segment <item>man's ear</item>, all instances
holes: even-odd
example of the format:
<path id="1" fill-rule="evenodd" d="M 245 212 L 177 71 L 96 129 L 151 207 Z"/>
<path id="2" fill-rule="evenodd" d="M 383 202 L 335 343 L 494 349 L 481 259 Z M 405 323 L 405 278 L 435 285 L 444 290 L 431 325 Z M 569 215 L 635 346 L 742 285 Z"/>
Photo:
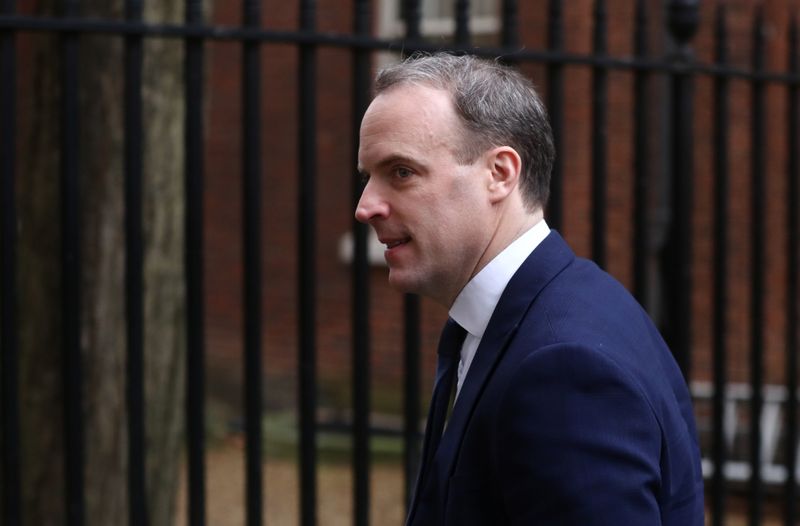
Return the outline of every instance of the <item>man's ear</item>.
<path id="1" fill-rule="evenodd" d="M 487 162 L 491 173 L 491 177 L 488 189 L 491 203 L 496 203 L 503 200 L 514 191 L 518 184 L 521 171 L 521 159 L 518 153 L 512 148 L 508 146 L 503 146 L 494 148 L 488 152 Z"/>

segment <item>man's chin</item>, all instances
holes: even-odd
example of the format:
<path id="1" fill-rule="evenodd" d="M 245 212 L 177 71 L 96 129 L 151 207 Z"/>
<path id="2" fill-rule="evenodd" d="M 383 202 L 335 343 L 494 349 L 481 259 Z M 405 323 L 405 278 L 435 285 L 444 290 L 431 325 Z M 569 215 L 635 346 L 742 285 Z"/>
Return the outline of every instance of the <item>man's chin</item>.
<path id="1" fill-rule="evenodd" d="M 419 284 L 409 276 L 398 270 L 394 270 L 390 269 L 388 280 L 390 287 L 399 292 L 406 293 L 419 293 L 420 289 Z"/>
<path id="2" fill-rule="evenodd" d="M 401 273 L 396 269 L 390 271 L 388 282 L 391 288 L 399 292 L 404 293 L 416 294 L 428 298 L 449 308 L 454 298 L 448 295 L 448 291 L 444 287 L 447 283 L 447 276 L 441 276 L 437 279 L 417 273 Z"/>

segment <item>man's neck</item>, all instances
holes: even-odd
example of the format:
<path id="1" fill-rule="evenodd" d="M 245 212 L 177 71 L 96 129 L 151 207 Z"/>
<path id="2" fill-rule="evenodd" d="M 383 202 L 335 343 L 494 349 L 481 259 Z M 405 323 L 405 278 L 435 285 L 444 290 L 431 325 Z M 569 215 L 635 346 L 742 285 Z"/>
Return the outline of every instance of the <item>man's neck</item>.
<path id="1" fill-rule="evenodd" d="M 449 309 L 464 286 L 500 253 L 531 228 L 543 220 L 543 212 L 540 207 L 532 212 L 522 209 L 516 214 L 507 214 L 500 218 L 495 229 L 494 234 L 478 264 L 470 275 L 466 282 L 446 301 L 440 303 Z"/>
<path id="2" fill-rule="evenodd" d="M 476 268 L 470 277 L 471 278 L 476 274 L 501 252 L 526 232 L 543 219 L 543 212 L 539 207 L 532 212 L 522 209 L 518 210 L 517 213 L 503 215 L 498 222 L 495 233 L 484 254 L 479 265 Z"/>

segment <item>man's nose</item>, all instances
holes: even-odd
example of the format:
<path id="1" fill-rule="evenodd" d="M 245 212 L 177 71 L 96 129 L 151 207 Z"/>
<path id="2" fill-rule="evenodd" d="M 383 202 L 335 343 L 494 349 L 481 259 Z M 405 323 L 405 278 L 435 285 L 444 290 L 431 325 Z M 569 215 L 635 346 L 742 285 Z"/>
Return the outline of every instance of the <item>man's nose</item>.
<path id="1" fill-rule="evenodd" d="M 368 223 L 372 220 L 378 218 L 386 218 L 389 214 L 389 207 L 386 201 L 377 190 L 374 184 L 368 182 L 362 193 L 356 208 L 355 217 L 359 222 Z"/>

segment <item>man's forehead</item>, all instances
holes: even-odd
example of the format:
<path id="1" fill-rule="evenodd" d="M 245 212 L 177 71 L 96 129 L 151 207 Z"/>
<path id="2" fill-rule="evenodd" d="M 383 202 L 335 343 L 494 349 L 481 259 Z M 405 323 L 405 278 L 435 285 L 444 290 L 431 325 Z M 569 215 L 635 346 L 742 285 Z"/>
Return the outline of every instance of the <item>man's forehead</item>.
<path id="1" fill-rule="evenodd" d="M 442 89 L 416 84 L 407 83 L 394 86 L 376 96 L 367 110 L 361 124 L 358 158 L 360 171 L 369 171 L 375 169 L 388 158 L 404 158 L 417 160 L 424 163 L 424 159 L 440 148 L 446 149 L 451 155 L 455 155 L 454 149 L 461 143 L 462 126 L 453 106 L 449 93 Z"/>
<path id="2" fill-rule="evenodd" d="M 448 94 L 442 90 L 416 85 L 403 85 L 391 89 L 378 95 L 368 107 L 361 124 L 361 141 L 373 134 L 380 134 L 401 138 L 405 135 L 431 135 L 450 134 L 458 125 L 458 120 Z"/>
<path id="3" fill-rule="evenodd" d="M 441 138 L 432 138 L 431 134 L 423 132 L 424 125 L 419 125 L 415 127 L 406 126 L 401 121 L 389 127 L 375 126 L 371 128 L 362 128 L 358 154 L 358 164 L 360 171 L 377 169 L 385 165 L 403 161 L 419 159 L 425 155 L 428 150 L 436 147 L 438 143 L 442 143 Z"/>

